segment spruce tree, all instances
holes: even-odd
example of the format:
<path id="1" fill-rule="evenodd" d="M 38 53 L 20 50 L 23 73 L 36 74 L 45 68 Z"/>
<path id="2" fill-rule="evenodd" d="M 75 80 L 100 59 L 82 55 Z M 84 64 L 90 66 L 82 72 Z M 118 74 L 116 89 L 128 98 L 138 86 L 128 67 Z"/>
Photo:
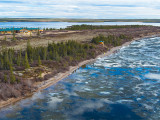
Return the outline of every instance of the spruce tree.
<path id="1" fill-rule="evenodd" d="M 26 69 L 30 68 L 30 67 L 28 60 L 28 56 L 26 51 L 25 54 L 25 58 L 24 63 L 25 61 L 24 65 L 25 63 L 25 67 Z"/>
<path id="2" fill-rule="evenodd" d="M 8 40 L 7 39 L 6 35 L 4 38 L 4 41 Z"/>
<path id="3" fill-rule="evenodd" d="M 30 38 L 32 35 L 30 31 L 30 33 Z"/>
<path id="4" fill-rule="evenodd" d="M 41 61 L 40 56 L 38 56 L 38 65 L 40 66 L 42 64 Z"/>
<path id="5" fill-rule="evenodd" d="M 4 67 L 4 63 L 3 58 L 1 58 L 0 65 L 0 69 L 3 69 Z"/>
<path id="6" fill-rule="evenodd" d="M 10 76 L 10 83 L 13 84 L 17 81 L 16 80 L 14 73 L 13 75 L 13 71 L 11 71 Z"/>
<path id="7" fill-rule="evenodd" d="M 60 60 L 60 57 L 57 51 L 55 53 L 55 60 L 58 61 Z"/>
<path id="8" fill-rule="evenodd" d="M 21 58 L 22 60 L 21 55 L 21 51 L 20 51 L 17 58 L 17 65 L 20 66 L 21 64 Z"/>
<path id="9" fill-rule="evenodd" d="M 39 28 L 38 27 L 37 36 L 41 35 L 40 34 Z"/>
<path id="10" fill-rule="evenodd" d="M 12 32 L 13 38 L 12 36 L 12 41 L 16 41 L 17 40 L 15 36 L 15 32 L 13 27 L 13 34 Z"/>
<path id="11" fill-rule="evenodd" d="M 4 54 L 4 58 L 3 62 L 4 62 L 3 68 L 6 70 L 9 70 L 10 66 L 10 63 L 8 55 L 8 50 L 3 53 Z"/>
<path id="12" fill-rule="evenodd" d="M 17 81 L 16 80 L 15 76 L 13 72 L 13 68 L 11 64 L 10 67 L 10 83 L 13 84 Z"/>
<path id="13" fill-rule="evenodd" d="M 44 48 L 43 51 L 43 60 L 47 60 L 47 48 Z"/>

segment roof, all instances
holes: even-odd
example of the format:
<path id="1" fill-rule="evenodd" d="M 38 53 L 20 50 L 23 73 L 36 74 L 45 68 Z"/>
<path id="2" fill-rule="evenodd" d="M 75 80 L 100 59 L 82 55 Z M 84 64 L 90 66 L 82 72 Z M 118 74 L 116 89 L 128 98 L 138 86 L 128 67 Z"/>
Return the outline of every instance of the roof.
<path id="1" fill-rule="evenodd" d="M 23 29 L 32 30 L 38 30 L 40 28 L 2 28 L 1 27 L 0 32 L 3 31 L 13 31 L 14 29 L 14 31 L 18 30 L 19 31 Z"/>

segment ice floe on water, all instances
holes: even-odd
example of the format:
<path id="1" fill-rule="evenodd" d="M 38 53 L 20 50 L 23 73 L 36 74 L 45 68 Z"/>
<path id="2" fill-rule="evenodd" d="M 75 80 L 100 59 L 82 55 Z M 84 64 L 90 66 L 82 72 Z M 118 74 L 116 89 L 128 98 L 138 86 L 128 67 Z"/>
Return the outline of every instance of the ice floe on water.
<path id="1" fill-rule="evenodd" d="M 58 93 L 49 93 L 50 96 L 54 96 L 59 94 Z"/>
<path id="2" fill-rule="evenodd" d="M 130 103 L 134 101 L 133 100 L 129 100 L 124 99 L 116 101 L 118 103 L 124 103 L 122 104 L 126 103 Z"/>
<path id="3" fill-rule="evenodd" d="M 125 89 L 121 87 L 120 89 L 119 87 L 119 90 L 123 90 Z"/>
<path id="4" fill-rule="evenodd" d="M 115 53 L 112 54 L 103 58 L 99 58 L 93 63 L 91 63 L 77 70 L 71 75 L 65 79 L 53 86 L 43 91 L 36 94 L 27 100 L 23 101 L 20 105 L 16 105 L 10 109 L 6 110 L 6 114 L 10 113 L 12 116 L 16 115 L 20 115 L 24 118 L 29 116 L 31 119 L 33 114 L 37 114 L 41 119 L 45 114 L 45 117 L 52 116 L 48 119 L 52 119 L 56 116 L 58 117 L 54 119 L 72 119 L 76 120 L 77 118 L 86 119 L 95 116 L 99 119 L 103 119 L 109 116 L 112 116 L 107 119 L 112 119 L 113 116 L 119 116 L 119 111 L 126 114 L 124 115 L 120 114 L 122 118 L 128 113 L 131 120 L 138 116 L 139 120 L 141 118 L 147 120 L 159 120 L 160 118 L 160 65 L 160 37 L 154 38 L 148 38 L 136 41 L 127 46 L 123 47 Z M 4 118 L 4 110 L 0 112 L 0 120 L 2 115 Z M 27 101 L 32 101 L 31 103 Z"/>
<path id="5" fill-rule="evenodd" d="M 150 106 L 146 104 L 143 104 L 144 107 L 148 110 L 152 110 L 153 108 L 153 106 Z"/>
<path id="6" fill-rule="evenodd" d="M 150 73 L 148 74 L 146 74 L 145 77 L 149 79 L 152 79 L 159 80 L 160 83 L 160 74 L 156 74 Z"/>
<path id="7" fill-rule="evenodd" d="M 99 93 L 101 94 L 110 95 L 111 93 L 110 92 L 106 92 L 102 91 L 102 92 Z"/>
<path id="8" fill-rule="evenodd" d="M 123 68 L 130 68 L 123 73 L 123 76 L 114 76 L 110 77 L 111 75 L 112 74 L 107 74 L 107 78 L 108 78 L 112 79 L 112 83 L 114 83 L 111 87 L 107 86 L 107 88 L 112 90 L 113 93 L 112 94 L 116 93 L 117 96 L 121 96 L 135 98 L 135 99 L 125 100 L 127 99 L 121 99 L 114 102 L 117 102 L 123 104 L 133 104 L 135 100 L 140 104 L 142 108 L 140 109 L 145 109 L 146 111 L 148 110 L 153 113 L 156 111 L 152 109 L 156 106 L 156 107 L 160 108 L 160 105 L 158 104 L 160 93 L 160 60 L 159 62 L 160 56 L 160 37 L 155 37 L 157 38 L 148 38 L 141 40 L 136 41 L 130 44 L 129 46 L 123 47 L 119 50 L 120 51 L 109 56 L 106 56 L 105 59 L 97 60 L 94 64 L 96 65 L 95 66 L 99 67 L 103 66 L 104 67 L 114 75 L 117 75 L 117 69 L 118 67 L 120 71 L 122 67 Z M 115 83 L 117 83 L 113 81 L 120 81 L 120 78 L 126 80 L 126 81 L 130 80 L 131 82 L 132 83 L 127 82 L 128 86 L 128 88 L 119 87 L 117 92 L 113 92 L 114 91 L 113 87 L 115 87 Z M 147 115 L 149 114 L 141 112 L 147 117 Z M 104 94 L 107 92 L 102 91 L 102 92 L 99 93 Z M 158 118 L 155 115 L 154 117 Z M 152 120 L 152 117 L 149 118 Z M 103 79 L 101 82 L 103 83 Z M 138 107 L 135 109 L 139 109 Z M 107 94 L 109 93 L 108 91 Z"/>

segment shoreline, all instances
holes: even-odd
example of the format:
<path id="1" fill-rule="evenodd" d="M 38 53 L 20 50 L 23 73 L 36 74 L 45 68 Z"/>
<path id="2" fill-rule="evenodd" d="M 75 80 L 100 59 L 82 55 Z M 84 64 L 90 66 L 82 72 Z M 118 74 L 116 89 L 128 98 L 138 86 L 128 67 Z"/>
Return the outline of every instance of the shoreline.
<path id="1" fill-rule="evenodd" d="M 95 58 L 93 59 L 85 60 L 79 63 L 77 64 L 79 65 L 74 66 L 70 66 L 69 70 L 63 73 L 59 73 L 57 74 L 53 77 L 45 81 L 39 82 L 34 84 L 38 84 L 37 87 L 38 85 L 38 89 L 32 93 L 26 95 L 26 96 L 15 98 L 11 98 L 6 101 L 1 101 L 0 104 L 0 109 L 9 105 L 11 105 L 23 99 L 27 98 L 31 96 L 35 93 L 39 91 L 47 88 L 55 84 L 61 80 L 67 77 L 71 74 L 76 70 L 82 66 L 91 62 L 95 62 L 93 61 L 97 60 L 97 58 L 101 58 L 112 54 L 121 48 L 125 46 L 127 46 L 133 42 L 137 40 L 143 39 L 145 38 L 156 37 L 160 36 L 160 34 L 153 34 L 145 36 L 142 37 L 134 38 L 130 41 L 126 42 L 120 46 L 114 47 L 110 49 L 110 50 L 105 53 L 99 55 Z"/>

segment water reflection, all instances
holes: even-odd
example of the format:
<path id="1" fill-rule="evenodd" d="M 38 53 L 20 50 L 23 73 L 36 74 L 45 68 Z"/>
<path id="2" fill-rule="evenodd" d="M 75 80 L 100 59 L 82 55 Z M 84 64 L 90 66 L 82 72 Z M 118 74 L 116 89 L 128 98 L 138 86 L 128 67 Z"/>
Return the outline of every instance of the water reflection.
<path id="1" fill-rule="evenodd" d="M 97 120 L 101 119 L 116 120 L 137 120 L 144 119 L 151 120 L 160 119 L 160 64 L 160 40 L 159 36 L 154 38 L 148 38 L 138 41 L 133 42 L 132 44 L 127 47 L 123 47 L 120 51 L 109 56 L 99 59 L 93 63 L 88 64 L 82 67 L 68 77 L 54 85 L 36 94 L 31 98 L 26 99 L 19 102 L 14 105 L 5 108 L 0 111 L 0 119 L 5 120 L 20 120 L 18 119 L 27 120 L 34 119 L 39 120 L 41 119 L 46 120 L 50 119 L 61 120 L 65 119 L 74 120 L 84 120 L 93 119 Z"/>

